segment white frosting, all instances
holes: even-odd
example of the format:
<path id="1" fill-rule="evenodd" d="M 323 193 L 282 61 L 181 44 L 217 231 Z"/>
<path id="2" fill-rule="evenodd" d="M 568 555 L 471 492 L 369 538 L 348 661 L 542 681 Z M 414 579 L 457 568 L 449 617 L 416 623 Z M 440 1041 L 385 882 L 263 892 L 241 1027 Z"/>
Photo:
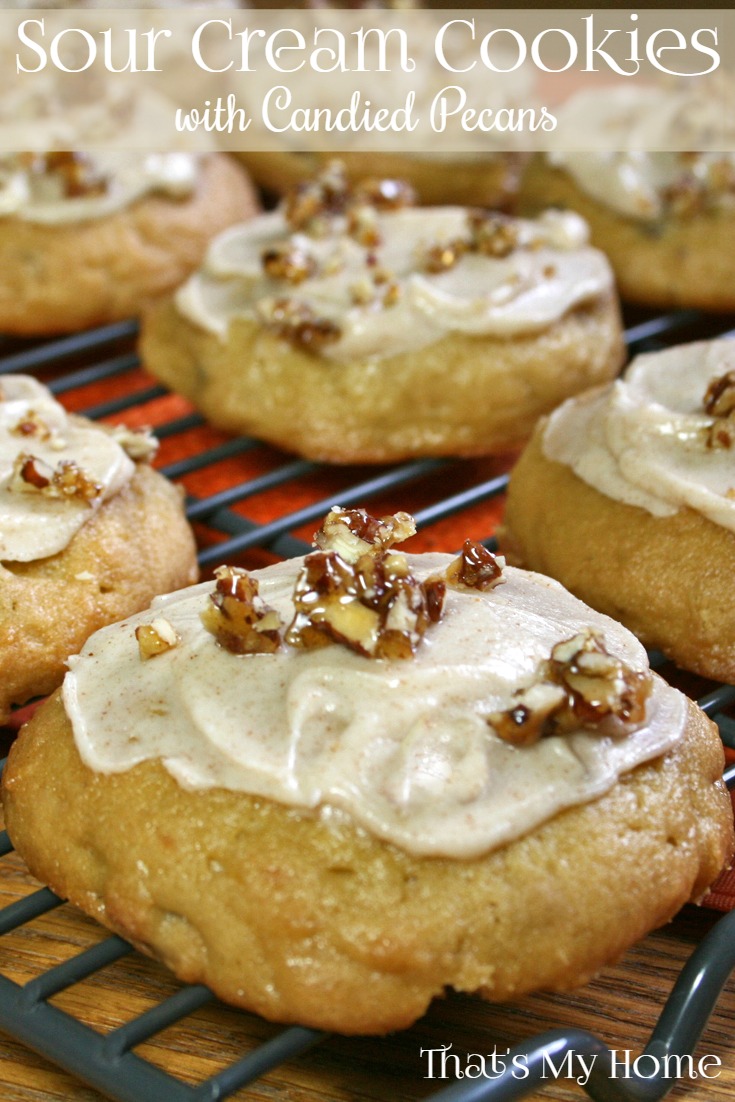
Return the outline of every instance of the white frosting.
<path id="1" fill-rule="evenodd" d="M 467 251 L 448 271 L 429 273 L 424 258 L 431 247 L 467 237 L 467 210 L 456 207 L 405 209 L 377 215 L 376 226 L 382 243 L 374 247 L 362 246 L 346 234 L 343 218 L 332 219 L 327 236 L 315 237 L 291 232 L 279 211 L 227 230 L 212 243 L 203 267 L 176 292 L 178 310 L 194 323 L 224 340 L 232 319 L 266 317 L 269 303 L 284 297 L 309 306 L 315 314 L 338 324 L 341 339 L 322 348 L 322 354 L 338 360 L 388 357 L 433 343 L 450 332 L 503 337 L 543 330 L 573 308 L 610 290 L 613 281 L 605 256 L 588 246 L 586 224 L 576 215 L 551 211 L 535 222 L 518 220 L 520 246 L 501 259 Z M 267 277 L 261 259 L 264 252 L 288 241 L 315 260 L 317 272 L 297 285 Z M 379 300 L 356 305 L 352 288 L 370 278 L 376 266 L 385 269 L 400 289 L 395 303 L 388 306 Z M 368 266 L 367 257 L 376 256 L 378 265 Z"/>
<path id="2" fill-rule="evenodd" d="M 735 206 L 735 152 L 689 152 L 701 148 L 703 138 L 710 145 L 713 132 L 720 132 L 726 124 L 725 100 L 706 94 L 698 84 L 694 92 L 668 88 L 635 88 L 624 86 L 576 95 L 557 111 L 560 132 L 577 136 L 577 150 L 550 151 L 548 160 L 567 171 L 586 194 L 620 214 L 642 221 L 655 221 L 667 214 L 681 185 L 691 183 L 708 206 Z M 684 152 L 661 152 L 679 148 Z"/>
<path id="3" fill-rule="evenodd" d="M 679 346 L 662 352 L 637 356 L 619 381 L 566 402 L 551 415 L 543 435 L 543 451 L 548 458 L 571 467 L 580 478 L 610 498 L 643 508 L 657 516 L 671 515 L 686 505 L 718 524 L 735 532 L 735 451 L 731 448 L 706 445 L 713 417 L 704 412 L 703 401 L 709 382 L 735 369 L 735 340 L 720 340 Z"/>
<path id="4" fill-rule="evenodd" d="M 117 492 L 132 476 L 134 464 L 112 434 L 82 418 L 68 415 L 46 388 L 31 377 L 7 375 L 0 377 L 0 493 L 0 560 L 26 562 L 44 558 L 62 551 L 96 508 L 105 500 Z M 102 487 L 100 494 L 88 502 L 79 498 L 56 499 L 39 492 L 24 492 L 11 488 L 14 461 L 21 452 L 32 455 L 55 470 L 61 462 L 73 461 L 94 482 Z M 41 419 L 51 434 L 44 441 L 40 434 L 24 435 L 12 431 L 32 414 Z"/>
<path id="5" fill-rule="evenodd" d="M 221 649 L 199 620 L 212 587 L 210 582 L 155 600 L 153 610 L 97 632 L 71 664 L 62 693 L 80 756 L 95 772 L 118 773 L 148 759 L 159 759 L 181 786 L 193 790 L 219 786 L 268 798 L 310 813 L 346 814 L 375 835 L 413 853 L 473 857 L 524 834 L 568 806 L 590 800 L 609 789 L 620 775 L 664 752 L 682 735 L 687 704 L 680 694 L 655 677 L 644 724 L 619 739 L 591 730 L 544 738 L 520 749 L 497 737 L 486 717 L 514 705 L 513 692 L 534 682 L 554 645 L 589 625 L 603 632 L 608 651 L 639 672 L 647 669 L 646 651 L 626 629 L 583 605 L 552 579 L 508 568 L 505 583 L 487 592 L 449 589 L 443 619 L 427 631 L 413 660 L 367 659 L 341 646 L 240 656 Z M 262 598 L 288 622 L 293 612 L 291 596 L 300 560 L 257 571 Z M 157 657 L 142 662 L 135 636 L 136 626 L 163 617 L 182 641 Z M 422 579 L 448 565 L 449 555 L 408 556 L 413 572 Z"/>
<path id="6" fill-rule="evenodd" d="M 105 189 L 97 193 L 75 196 L 65 195 L 63 177 L 56 173 L 35 172 L 26 158 L 12 155 L 0 156 L 0 216 L 12 216 L 26 221 L 48 225 L 56 225 L 102 218 L 131 204 L 146 194 L 160 192 L 174 198 L 188 197 L 195 187 L 198 169 L 197 157 L 183 152 L 149 154 L 112 152 L 98 152 L 89 155 L 92 169 L 107 181 Z"/>

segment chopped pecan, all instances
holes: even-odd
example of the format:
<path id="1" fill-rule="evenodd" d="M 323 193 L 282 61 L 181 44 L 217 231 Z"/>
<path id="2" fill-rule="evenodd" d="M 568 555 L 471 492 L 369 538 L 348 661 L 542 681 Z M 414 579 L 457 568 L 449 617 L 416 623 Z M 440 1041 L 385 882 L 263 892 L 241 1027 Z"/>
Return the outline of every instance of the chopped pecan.
<path id="1" fill-rule="evenodd" d="M 513 219 L 499 213 L 479 210 L 468 211 L 468 222 L 470 233 L 470 246 L 472 250 L 486 256 L 504 258 L 514 251 L 519 246 L 519 232 L 517 224 Z"/>
<path id="2" fill-rule="evenodd" d="M 416 194 L 413 188 L 405 181 L 396 179 L 365 178 L 355 186 L 354 193 L 357 202 L 369 204 L 378 210 L 389 211 L 401 209 L 415 205 L 416 201 Z"/>
<path id="3" fill-rule="evenodd" d="M 10 429 L 11 434 L 25 437 L 30 436 L 36 437 L 43 441 L 48 440 L 51 435 L 51 431 L 45 421 L 34 410 L 29 409 L 25 415 Z"/>
<path id="4" fill-rule="evenodd" d="M 168 620 L 161 618 L 156 618 L 149 624 L 139 625 L 135 630 L 135 635 L 138 645 L 141 660 L 148 660 L 175 647 L 180 641 L 180 637 Z"/>
<path id="5" fill-rule="evenodd" d="M 262 253 L 261 259 L 264 271 L 271 278 L 288 282 L 292 284 L 298 284 L 314 275 L 317 269 L 317 264 L 314 258 L 304 250 L 291 243 L 281 243 L 267 249 Z"/>
<path id="6" fill-rule="evenodd" d="M 703 406 L 706 413 L 719 417 L 727 417 L 735 412 L 735 371 L 730 371 L 711 380 L 707 388 L 703 402 Z"/>
<path id="7" fill-rule="evenodd" d="M 265 324 L 278 336 L 304 351 L 318 353 L 325 347 L 338 341 L 342 335 L 340 327 L 334 322 L 327 318 L 317 316 L 308 304 L 291 299 L 279 299 L 267 304 L 261 304 L 259 309 Z"/>
<path id="8" fill-rule="evenodd" d="M 423 266 L 426 271 L 432 274 L 437 274 L 449 270 L 455 266 L 461 258 L 468 250 L 468 243 L 464 240 L 458 238 L 446 243 L 439 243 L 433 244 L 427 249 L 423 261 Z"/>
<path id="9" fill-rule="evenodd" d="M 730 448 L 735 440 L 735 371 L 730 371 L 711 380 L 704 397 L 703 406 L 706 413 L 712 415 L 714 419 L 707 431 L 706 443 L 708 448 Z"/>
<path id="10" fill-rule="evenodd" d="M 448 585 L 485 590 L 491 589 L 503 581 L 504 558 L 495 556 L 480 543 L 467 539 L 459 555 L 448 567 L 445 576 Z"/>
<path id="11" fill-rule="evenodd" d="M 335 160 L 314 180 L 300 184 L 285 197 L 284 212 L 287 223 L 292 229 L 321 234 L 324 228 L 324 220 L 334 215 L 344 213 L 350 193 L 343 165 Z"/>
<path id="12" fill-rule="evenodd" d="M 321 527 L 314 535 L 314 542 L 320 550 L 336 552 L 348 564 L 354 564 L 364 555 L 377 555 L 416 534 L 415 520 L 408 513 L 402 512 L 380 518 L 376 518 L 363 509 L 343 509 L 335 505 L 326 516 Z"/>
<path id="13" fill-rule="evenodd" d="M 47 153 L 35 155 L 32 164 L 32 170 L 43 175 L 52 175 L 61 182 L 64 196 L 68 198 L 88 197 L 105 194 L 109 187 L 109 178 L 98 170 L 89 154 L 75 151 L 52 151 Z"/>
<path id="14" fill-rule="evenodd" d="M 518 692 L 511 709 L 488 716 L 488 722 L 501 738 L 515 745 L 531 745 L 541 737 L 591 729 L 619 737 L 644 721 L 646 702 L 653 683 L 650 672 L 636 672 L 608 652 L 600 635 L 588 629 L 556 645 L 536 682 Z"/>
<path id="15" fill-rule="evenodd" d="M 132 460 L 136 462 L 150 462 L 155 456 L 158 450 L 159 442 L 150 427 L 130 428 L 124 425 L 116 425 L 109 430 L 114 439 Z"/>
<path id="16" fill-rule="evenodd" d="M 215 571 L 216 584 L 206 608 L 201 615 L 201 620 L 207 631 L 211 633 L 222 648 L 236 654 L 274 653 L 281 645 L 280 630 L 282 623 L 279 613 L 265 604 L 258 594 L 259 582 L 246 571 L 235 567 L 222 566 Z"/>
<path id="17" fill-rule="evenodd" d="M 17 492 L 38 492 L 55 499 L 68 499 L 77 498 L 89 504 L 102 493 L 103 487 L 94 481 L 73 461 L 63 461 L 55 468 L 29 453 L 19 453 L 14 462 L 8 489 Z"/>
<path id="18" fill-rule="evenodd" d="M 364 204 L 351 204 L 347 212 L 347 234 L 359 244 L 367 248 L 374 248 L 381 244 L 381 237 L 377 227 L 377 216 L 374 208 Z"/>
<path id="19" fill-rule="evenodd" d="M 295 647 L 310 648 L 338 642 L 364 656 L 387 659 L 404 659 L 412 656 L 429 624 L 440 619 L 443 606 L 444 583 L 437 578 L 421 583 L 411 574 L 406 556 L 396 552 L 367 553 L 353 563 L 346 562 L 336 551 L 318 551 L 306 557 L 294 591 L 295 616 L 286 633 L 286 641 Z"/>

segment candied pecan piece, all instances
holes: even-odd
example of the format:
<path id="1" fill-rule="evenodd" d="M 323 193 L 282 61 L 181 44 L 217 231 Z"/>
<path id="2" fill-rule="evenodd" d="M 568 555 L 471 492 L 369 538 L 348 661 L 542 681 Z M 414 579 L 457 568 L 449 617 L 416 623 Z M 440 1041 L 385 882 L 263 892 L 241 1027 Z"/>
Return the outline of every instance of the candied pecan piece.
<path id="1" fill-rule="evenodd" d="M 61 181 L 64 195 L 68 198 L 86 197 L 105 194 L 109 187 L 109 178 L 97 169 L 89 154 L 75 151 L 52 151 L 37 157 L 32 167 L 41 174 L 52 175 Z"/>
<path id="2" fill-rule="evenodd" d="M 295 616 L 286 633 L 286 641 L 295 647 L 310 648 L 336 641 L 365 656 L 377 658 L 402 659 L 411 657 L 430 623 L 439 621 L 443 607 L 444 583 L 436 578 L 421 584 L 410 572 L 406 556 L 394 552 L 366 553 L 353 563 L 346 562 L 336 551 L 319 550 L 306 557 L 294 591 Z"/>
<path id="3" fill-rule="evenodd" d="M 704 396 L 703 405 L 705 412 L 716 417 L 727 417 L 735 412 L 735 371 L 729 371 L 711 380 Z"/>
<path id="4" fill-rule="evenodd" d="M 503 581 L 503 569 L 505 562 L 503 557 L 497 557 L 480 543 L 467 539 L 459 555 L 447 568 L 445 576 L 449 585 L 485 590 L 490 589 Z"/>
<path id="5" fill-rule="evenodd" d="M 416 532 L 415 520 L 408 513 L 402 512 L 380 518 L 376 518 L 363 509 L 344 509 L 335 505 L 326 516 L 321 527 L 312 537 L 319 550 L 335 550 L 346 563 L 355 564 L 364 554 L 377 554 L 413 536 Z"/>
<path id="6" fill-rule="evenodd" d="M 281 280 L 294 284 L 298 284 L 314 275 L 317 269 L 317 264 L 315 259 L 303 249 L 291 243 L 282 243 L 264 250 L 261 256 L 262 265 L 265 272 L 270 278 Z"/>
<path id="7" fill-rule="evenodd" d="M 23 492 L 38 492 L 55 499 L 70 499 L 77 498 L 89 504 L 102 493 L 104 487 L 93 481 L 73 460 L 62 461 L 55 469 L 30 453 L 20 453 L 15 459 L 9 486 L 10 491 Z"/>
<path id="8" fill-rule="evenodd" d="M 516 745 L 528 745 L 545 736 L 568 733 L 577 730 L 598 729 L 606 734 L 620 735 L 644 721 L 646 702 L 652 687 L 651 673 L 632 670 L 608 652 L 598 632 L 588 629 L 555 646 L 537 681 L 517 693 L 514 705 L 509 710 L 488 716 L 488 722 L 500 737 Z"/>
<path id="9" fill-rule="evenodd" d="M 461 258 L 469 249 L 468 241 L 458 238 L 446 243 L 437 243 L 430 245 L 425 254 L 423 261 L 424 270 L 432 274 L 438 274 L 449 270 L 455 266 Z"/>
<path id="10" fill-rule="evenodd" d="M 374 208 L 366 204 L 351 204 L 347 211 L 347 234 L 359 244 L 367 248 L 374 248 L 381 244 L 381 238 L 377 224 L 377 215 Z"/>
<path id="11" fill-rule="evenodd" d="M 354 192 L 355 199 L 359 203 L 367 203 L 379 210 L 388 211 L 396 210 L 414 206 L 416 202 L 416 193 L 409 183 L 401 179 L 380 178 L 366 178 L 355 185 Z"/>
<path id="12" fill-rule="evenodd" d="M 113 437 L 130 459 L 136 462 L 150 462 L 155 456 L 158 450 L 159 442 L 150 427 L 130 428 L 124 425 L 117 425 L 108 430 Z"/>
<path id="13" fill-rule="evenodd" d="M 31 436 L 37 437 L 44 441 L 49 439 L 51 435 L 51 431 L 46 423 L 35 410 L 29 409 L 25 415 L 10 430 L 12 435 L 22 436 L 26 437 Z"/>
<path id="14" fill-rule="evenodd" d="M 706 413 L 713 416 L 713 421 L 707 430 L 706 445 L 710 448 L 730 448 L 735 440 L 735 371 L 729 371 L 711 380 L 704 395 L 703 406 Z"/>
<path id="15" fill-rule="evenodd" d="M 261 306 L 260 313 L 267 327 L 273 331 L 276 335 L 302 350 L 318 354 L 322 348 L 338 341 L 342 335 L 340 327 L 334 322 L 327 318 L 317 316 L 308 304 L 290 299 L 279 299 L 265 306 Z"/>
<path id="16" fill-rule="evenodd" d="M 162 617 L 154 619 L 150 624 L 139 625 L 135 630 L 135 637 L 138 643 L 140 660 L 148 660 L 175 647 L 180 641 L 180 637 L 168 620 Z"/>
<path id="17" fill-rule="evenodd" d="M 641 723 L 645 716 L 645 702 L 651 690 L 651 674 L 633 671 L 607 651 L 601 636 L 593 631 L 587 630 L 553 647 L 549 668 L 553 680 L 567 689 L 569 694 L 569 708 L 573 718 L 584 726 L 598 723 L 609 715 L 631 724 Z"/>
<path id="18" fill-rule="evenodd" d="M 284 215 L 289 226 L 295 230 L 302 230 L 312 233 L 321 233 L 324 228 L 324 221 L 330 217 L 344 212 L 350 195 L 344 167 L 340 162 L 334 161 L 314 180 L 299 184 L 284 198 Z"/>
<path id="19" fill-rule="evenodd" d="M 519 246 L 519 233 L 517 224 L 509 217 L 496 212 L 473 210 L 468 213 L 468 224 L 470 232 L 470 245 L 473 250 L 483 255 L 499 258 L 505 258 Z"/>
<path id="20" fill-rule="evenodd" d="M 280 647 L 281 618 L 277 611 L 267 606 L 259 596 L 259 582 L 246 571 L 235 567 L 221 566 L 215 572 L 216 583 L 206 608 L 201 615 L 202 624 L 222 648 L 236 654 L 272 653 Z"/>

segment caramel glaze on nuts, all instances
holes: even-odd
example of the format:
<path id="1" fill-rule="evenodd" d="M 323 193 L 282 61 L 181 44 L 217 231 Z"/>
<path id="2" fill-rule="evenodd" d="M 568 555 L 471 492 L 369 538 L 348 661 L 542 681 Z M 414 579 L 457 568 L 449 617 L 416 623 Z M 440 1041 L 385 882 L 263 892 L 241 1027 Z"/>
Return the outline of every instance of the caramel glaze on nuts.
<path id="1" fill-rule="evenodd" d="M 22 452 L 16 456 L 8 488 L 15 492 L 37 492 L 56 499 L 78 499 L 89 504 L 101 494 L 103 487 L 89 478 L 87 474 L 73 461 L 63 461 L 55 468 L 29 453 Z"/>
<path id="2" fill-rule="evenodd" d="M 235 567 L 222 566 L 215 571 L 216 584 L 207 607 L 201 615 L 202 624 L 214 637 L 220 646 L 234 654 L 273 653 L 281 646 L 280 634 L 281 620 L 277 612 L 266 605 L 258 595 L 258 581 L 246 571 Z"/>
<path id="3" fill-rule="evenodd" d="M 705 412 L 714 418 L 707 431 L 706 445 L 710 448 L 730 448 L 735 441 L 735 371 L 730 371 L 711 380 L 704 397 L 703 405 Z"/>
<path id="4" fill-rule="evenodd" d="M 500 737 L 515 745 L 531 745 L 544 736 L 563 734 L 582 729 L 597 729 L 601 734 L 619 736 L 644 721 L 646 701 L 652 686 L 651 673 L 632 670 L 608 652 L 599 633 L 587 630 L 555 646 L 537 681 L 516 694 L 517 702 L 510 710 L 488 716 L 488 722 Z"/>

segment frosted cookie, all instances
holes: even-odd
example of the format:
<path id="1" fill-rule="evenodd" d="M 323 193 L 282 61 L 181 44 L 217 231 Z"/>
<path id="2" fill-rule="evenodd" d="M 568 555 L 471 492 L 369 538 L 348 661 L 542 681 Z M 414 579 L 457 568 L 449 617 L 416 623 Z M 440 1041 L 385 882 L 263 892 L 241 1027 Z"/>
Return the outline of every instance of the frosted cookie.
<path id="1" fill-rule="evenodd" d="M 6 154 L 0 157 L 0 331 L 21 335 L 36 335 L 69 331 L 138 315 L 144 305 L 180 284 L 200 262 L 210 239 L 223 229 L 252 215 L 258 206 L 244 170 L 224 155 L 201 157 L 179 153 L 158 154 L 84 153 Z"/>
<path id="2" fill-rule="evenodd" d="M 713 678 L 735 681 L 735 604 L 730 598 L 730 580 L 735 570 L 735 478 L 732 471 L 735 440 L 735 342 L 725 340 L 692 344 L 637 357 L 619 382 L 569 401 L 542 423 L 512 474 L 505 518 L 507 548 L 523 564 L 556 577 L 582 599 L 622 621 L 651 646 L 659 648 L 681 666 Z"/>
<path id="3" fill-rule="evenodd" d="M 614 269 L 622 299 L 658 307 L 699 307 L 707 310 L 728 311 L 735 309 L 735 257 L 727 244 L 735 235 L 735 153 L 645 152 L 666 149 L 673 136 L 684 143 L 690 117 L 700 127 L 703 122 L 697 100 L 689 93 L 606 88 L 598 94 L 587 93 L 572 100 L 560 113 L 560 120 L 580 136 L 579 148 L 594 150 L 602 137 L 606 151 L 557 153 L 537 158 L 525 174 L 521 187 L 519 205 L 522 213 L 533 214 L 552 206 L 579 212 L 589 223 L 592 243 L 606 252 Z M 721 127 L 728 114 L 722 110 L 723 99 L 713 104 Z M 689 148 L 701 148 L 694 137 Z"/>
<path id="4" fill-rule="evenodd" d="M 222 566 L 213 582 L 156 600 L 151 610 L 96 634 L 72 663 L 62 690 L 36 713 L 12 753 L 4 775 L 4 814 L 12 840 L 38 878 L 191 982 L 204 982 L 225 1000 L 273 1019 L 347 1032 L 381 1032 L 409 1025 L 448 987 L 501 1001 L 535 988 L 565 988 L 581 983 L 650 928 L 667 920 L 688 898 L 699 899 L 732 850 L 732 810 L 720 777 L 724 757 L 715 729 L 699 709 L 650 671 L 642 645 L 621 626 L 587 608 L 550 579 L 510 568 L 469 540 L 459 555 L 406 556 L 391 546 L 414 531 L 406 513 L 377 520 L 358 510 L 333 510 L 316 537 L 319 551 L 251 574 Z"/>
<path id="5" fill-rule="evenodd" d="M 6 718 L 11 706 L 55 689 L 63 680 L 66 659 L 99 627 L 145 607 L 156 594 L 194 581 L 197 573 L 193 538 L 183 514 L 181 493 L 148 465 L 157 445 L 150 435 L 121 428 L 107 429 L 67 413 L 34 378 L 8 375 L 0 378 L 0 720 Z"/>
<path id="6" fill-rule="evenodd" d="M 616 374 L 623 354 L 619 318 L 610 269 L 602 254 L 586 245 L 586 228 L 577 216 L 552 213 L 532 222 L 460 207 L 412 208 L 410 189 L 400 182 L 372 180 L 351 188 L 335 170 L 292 194 L 281 209 L 226 232 L 213 242 L 204 264 L 173 297 L 152 309 L 142 329 L 142 355 L 152 373 L 193 401 L 213 423 L 227 430 L 252 434 L 313 458 L 335 462 L 384 462 L 412 456 L 488 454 L 510 448 L 526 438 L 537 418 L 569 395 Z"/>

